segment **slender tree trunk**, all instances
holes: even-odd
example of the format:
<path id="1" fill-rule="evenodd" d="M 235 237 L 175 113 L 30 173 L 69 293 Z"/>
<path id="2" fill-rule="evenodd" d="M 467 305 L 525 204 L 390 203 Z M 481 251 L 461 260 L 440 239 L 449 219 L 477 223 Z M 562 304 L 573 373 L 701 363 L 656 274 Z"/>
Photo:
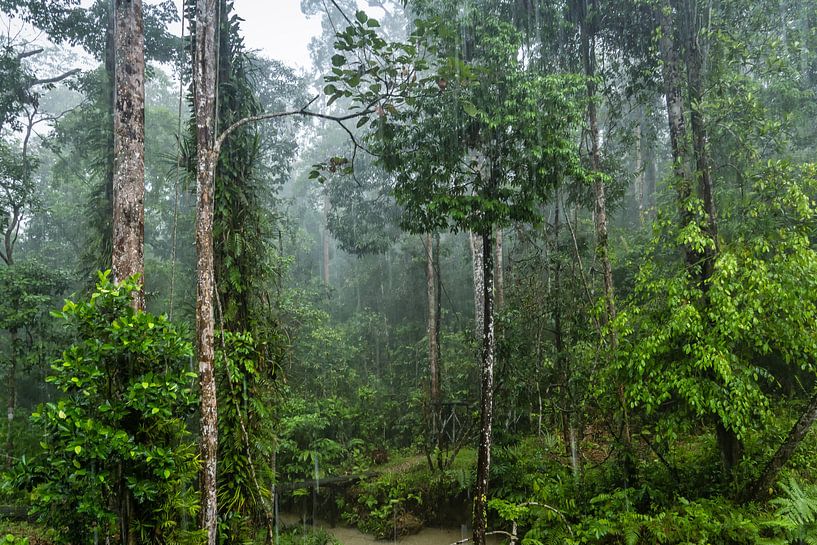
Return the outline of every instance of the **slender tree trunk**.
<path id="1" fill-rule="evenodd" d="M 806 408 L 792 428 L 784 441 L 766 465 L 760 476 L 747 487 L 743 495 L 744 501 L 755 500 L 764 501 L 771 495 L 771 490 L 780 472 L 792 456 L 799 445 L 805 437 L 817 418 L 817 390 L 815 390 L 809 403 Z"/>
<path id="2" fill-rule="evenodd" d="M 690 40 L 687 48 L 688 56 L 687 64 L 688 70 L 688 87 L 691 105 L 691 112 L 690 117 L 699 195 L 703 202 L 706 215 L 705 222 L 705 231 L 715 244 L 713 248 L 708 247 L 705 253 L 705 264 L 704 269 L 705 281 L 711 277 L 718 246 L 717 241 L 718 234 L 716 212 L 708 146 L 708 140 L 706 126 L 702 109 L 703 95 L 703 65 L 705 61 L 700 44 L 699 32 L 690 32 Z"/>
<path id="3" fill-rule="evenodd" d="M 643 158 L 645 200 L 646 212 L 646 219 L 651 220 L 655 217 L 656 207 L 656 202 L 655 197 L 656 191 L 657 171 L 654 142 L 650 139 L 646 138 L 646 130 L 648 126 L 648 120 L 642 116 L 641 123 L 641 146 Z"/>
<path id="4" fill-rule="evenodd" d="M 10 351 L 9 366 L 6 377 L 7 399 L 7 423 L 6 452 L 8 457 L 5 461 L 8 468 L 14 464 L 12 458 L 14 443 L 14 437 L 13 426 L 16 412 L 17 390 L 16 374 L 17 370 L 17 329 L 13 328 L 9 330 Z M 16 232 L 22 215 L 16 207 L 12 215 L 12 219 L 6 231 L 4 238 L 4 250 L 3 259 L 7 267 L 12 267 L 14 263 L 14 242 L 16 238 Z M 26 161 L 25 144 L 24 146 L 23 160 Z"/>
<path id="5" fill-rule="evenodd" d="M 495 286 L 496 308 L 501 309 L 504 305 L 504 281 L 503 258 L 503 233 L 501 228 L 496 228 L 495 241 Z"/>
<path id="6" fill-rule="evenodd" d="M 430 233 L 425 236 L 427 295 L 428 308 L 427 317 L 427 331 L 429 347 L 430 398 L 432 410 L 437 419 L 441 399 L 440 373 L 439 364 L 440 348 L 438 342 L 438 312 L 437 273 L 435 269 L 434 235 Z"/>
<path id="7" fill-rule="evenodd" d="M 596 9 L 595 4 L 585 1 L 585 16 L 581 24 L 583 64 L 587 78 L 588 119 L 591 149 L 591 167 L 597 176 L 594 185 L 595 206 L 596 256 L 601 266 L 604 287 L 605 313 L 602 318 L 603 324 L 607 325 L 616 318 L 616 310 L 613 275 L 609 254 L 608 227 L 605 186 L 601 175 L 602 169 L 600 153 L 598 118 L 596 103 L 595 64 L 595 36 L 589 27 L 592 15 L 591 11 Z M 621 440 L 627 473 L 631 472 L 631 443 L 627 405 L 625 398 L 624 384 L 619 384 L 617 390 L 621 414 Z M 614 329 L 608 328 L 606 341 L 611 354 L 617 347 L 617 336 Z M 571 449 L 571 459 L 576 461 L 575 449 Z M 571 433 L 571 445 L 575 445 L 575 434 Z M 639 215 L 641 206 L 639 203 Z"/>
<path id="8" fill-rule="evenodd" d="M 635 183 L 634 190 L 637 206 L 639 223 L 643 224 L 645 220 L 645 214 L 646 206 L 645 199 L 646 195 L 645 186 L 645 176 L 643 144 L 644 121 L 643 120 L 644 114 L 643 107 L 639 107 L 638 112 L 638 123 L 634 129 L 635 137 Z"/>
<path id="9" fill-rule="evenodd" d="M 200 401 L 201 464 L 200 489 L 201 495 L 200 520 L 201 528 L 207 533 L 207 545 L 216 545 L 217 515 L 217 450 L 218 440 L 216 386 L 214 378 L 214 269 L 213 238 L 214 192 L 215 170 L 218 153 L 214 143 L 216 81 L 215 50 L 216 0 L 197 0 L 196 17 L 197 17 L 194 74 L 194 94 L 196 121 L 197 155 L 197 192 L 198 196 L 196 222 L 197 274 L 196 338 L 199 365 Z"/>
<path id="10" fill-rule="evenodd" d="M 145 174 L 144 131 L 145 96 L 144 91 L 145 62 L 144 53 L 144 36 L 142 14 L 142 0 L 116 0 L 114 34 L 116 64 L 115 69 L 113 210 L 113 237 L 112 270 L 114 281 L 118 283 L 138 273 L 143 286 L 144 266 L 144 178 Z M 144 289 L 134 294 L 134 307 L 144 311 Z"/>
<path id="11" fill-rule="evenodd" d="M 429 380 L 430 430 L 433 443 L 437 450 L 437 463 L 438 469 L 442 470 L 443 466 L 442 453 L 442 429 L 440 369 L 439 367 L 440 361 L 438 301 L 439 297 L 435 253 L 435 236 L 430 233 L 425 236 L 426 264 L 427 296 L 427 332 L 429 351 Z"/>
<path id="12" fill-rule="evenodd" d="M 330 242 L 329 237 L 328 222 L 330 207 L 331 205 L 328 194 L 324 194 L 324 226 L 322 234 L 322 275 L 324 286 L 328 287 L 330 280 Z"/>
<path id="13" fill-rule="evenodd" d="M 14 445 L 14 431 L 13 431 L 16 408 L 17 390 L 16 376 L 17 368 L 17 352 L 18 336 L 16 328 L 9 331 L 10 351 L 9 368 L 7 372 L 7 423 L 6 452 L 9 457 L 6 464 L 10 467 L 12 464 L 12 457 Z"/>
<path id="14" fill-rule="evenodd" d="M 472 257 L 475 318 L 475 330 L 477 338 L 481 338 L 481 333 L 484 323 L 484 301 L 483 297 L 484 287 L 483 246 L 479 236 L 472 232 L 469 235 L 470 246 Z"/>
<path id="15" fill-rule="evenodd" d="M 605 324 L 615 318 L 616 312 L 612 271 L 609 255 L 608 238 L 608 226 L 605 187 L 601 175 L 601 165 L 597 111 L 595 102 L 596 96 L 594 59 L 595 51 L 585 22 L 582 26 L 583 42 L 583 52 L 585 71 L 587 77 L 588 113 L 589 128 L 591 143 L 591 166 L 594 172 L 598 174 L 593 185 L 595 202 L 596 255 L 601 265 L 604 288 L 606 313 L 604 317 Z M 610 338 L 611 345 L 615 346 L 615 338 Z"/>
<path id="16" fill-rule="evenodd" d="M 709 156 L 705 119 L 702 111 L 703 93 L 703 66 L 705 61 L 700 42 L 699 24 L 695 15 L 697 11 L 694 6 L 695 0 L 687 0 L 687 19 L 693 27 L 688 32 L 689 37 L 686 49 L 687 55 L 687 68 L 688 90 L 691 106 L 690 116 L 695 167 L 695 173 L 698 184 L 698 195 L 703 202 L 705 215 L 703 219 L 703 230 L 713 243 L 704 248 L 701 261 L 700 284 L 704 299 L 704 305 L 709 306 L 709 286 L 718 252 L 718 235 L 715 203 Z M 724 467 L 729 473 L 742 459 L 743 445 L 736 433 L 725 426 L 718 417 L 716 424 L 716 436 Z"/>
<path id="17" fill-rule="evenodd" d="M 487 518 L 487 505 L 488 483 L 491 459 L 493 404 L 494 367 L 495 349 L 493 265 L 493 243 L 490 229 L 482 237 L 483 271 L 483 297 L 484 307 L 482 335 L 482 365 L 480 422 L 481 426 L 477 463 L 477 470 L 474 497 L 473 518 L 473 545 L 485 545 Z"/>
<path id="18" fill-rule="evenodd" d="M 687 226 L 693 219 L 688 207 L 688 202 L 692 192 L 692 186 L 687 162 L 689 156 L 687 142 L 686 125 L 683 113 L 683 98 L 680 71 L 680 63 L 674 37 L 674 20 L 673 11 L 669 0 L 662 0 L 657 10 L 660 34 L 660 48 L 662 60 L 662 66 L 673 168 L 674 182 L 677 194 L 681 226 Z M 685 248 L 686 265 L 691 266 L 697 261 L 697 255 L 689 248 Z"/>
<path id="19" fill-rule="evenodd" d="M 435 279 L 436 287 L 435 291 L 436 295 L 435 304 L 436 302 L 436 311 L 435 316 L 436 322 L 435 331 L 436 341 L 435 341 L 438 353 L 437 357 L 438 379 L 440 386 L 440 400 L 442 400 L 442 371 L 441 348 L 440 335 L 441 337 L 442 295 L 441 268 L 441 255 L 440 251 L 441 242 L 439 234 L 435 234 L 434 240 L 435 244 L 434 257 Z"/>

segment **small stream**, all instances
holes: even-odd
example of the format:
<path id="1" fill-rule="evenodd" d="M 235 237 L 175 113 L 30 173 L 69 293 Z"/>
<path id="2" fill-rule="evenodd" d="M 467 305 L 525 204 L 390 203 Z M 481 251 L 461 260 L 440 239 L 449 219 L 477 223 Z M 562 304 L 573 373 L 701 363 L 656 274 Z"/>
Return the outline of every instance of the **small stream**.
<path id="1" fill-rule="evenodd" d="M 379 540 L 372 536 L 363 533 L 356 529 L 339 525 L 333 528 L 328 522 L 319 519 L 314 527 L 321 528 L 333 536 L 344 545 L 387 545 L 391 543 L 398 543 L 402 545 L 450 545 L 465 538 L 470 536 L 470 529 L 464 527 L 458 528 L 424 528 L 416 534 L 401 537 L 396 540 L 391 539 Z M 300 517 L 289 513 L 280 513 L 281 524 L 294 525 L 300 522 Z M 499 545 L 501 539 L 496 535 L 487 537 L 487 545 Z"/>

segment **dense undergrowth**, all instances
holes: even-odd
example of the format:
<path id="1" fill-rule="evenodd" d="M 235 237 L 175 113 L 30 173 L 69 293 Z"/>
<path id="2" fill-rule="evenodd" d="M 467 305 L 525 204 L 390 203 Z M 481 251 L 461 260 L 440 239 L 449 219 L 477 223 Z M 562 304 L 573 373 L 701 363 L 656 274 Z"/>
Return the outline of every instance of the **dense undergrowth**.
<path id="1" fill-rule="evenodd" d="M 629 478 L 625 476 L 610 443 L 585 442 L 582 449 L 598 461 L 585 460 L 581 473 L 574 476 L 562 439 L 551 435 L 525 437 L 495 449 L 491 478 L 493 495 L 490 516 L 495 530 L 511 533 L 515 524 L 518 540 L 525 545 L 564 544 L 706 544 L 719 545 L 758 544 L 793 544 L 817 542 L 817 486 L 811 483 L 817 451 L 817 441 L 810 439 L 787 470 L 768 504 L 740 503 L 731 499 L 740 483 L 721 479 L 719 456 L 713 439 L 704 433 L 688 437 L 683 447 L 674 449 L 671 458 L 651 454 L 645 440 L 638 445 L 641 462 Z M 327 504 L 328 492 L 321 491 L 320 517 L 332 510 L 344 522 L 381 539 L 413 533 L 426 526 L 456 527 L 469 521 L 470 491 L 473 483 L 475 451 L 465 448 L 448 471 L 431 471 L 423 456 L 398 456 L 386 465 L 368 467 L 377 474 L 333 496 L 334 505 Z M 759 449 L 766 438 L 760 437 L 746 447 Z M 751 468 L 743 468 L 744 475 L 751 474 Z"/>
<path id="2" fill-rule="evenodd" d="M 678 545 L 685 544 L 750 545 L 817 543 L 817 485 L 812 484 L 817 448 L 817 440 L 809 439 L 775 490 L 775 498 L 765 505 L 736 503 L 729 498 L 737 483 L 720 481 L 717 448 L 707 435 L 690 436 L 683 449 L 674 449 L 672 457 L 663 460 L 645 451 L 635 473 L 627 483 L 610 444 L 584 442 L 582 448 L 596 457 L 601 451 L 610 454 L 595 463 L 587 459 L 579 476 L 574 476 L 561 439 L 551 435 L 529 436 L 497 448 L 494 453 L 490 518 L 495 530 L 511 533 L 515 527 L 518 540 L 525 545 L 567 544 Z M 430 470 L 425 457 L 408 452 L 391 452 L 392 459 L 382 464 L 367 463 L 354 466 L 327 466 L 321 475 L 328 478 L 335 471 L 362 471 L 371 476 L 337 491 L 323 486 L 318 494 L 318 517 L 325 521 L 331 518 L 383 540 L 413 534 L 425 527 L 457 527 L 468 522 L 474 474 L 475 450 L 463 449 L 448 470 Z M 56 535 L 31 525 L 3 523 L 4 545 L 51 544 Z M 334 542 L 331 533 L 298 524 L 281 530 L 280 544 L 321 545 Z M 284 508 L 312 519 L 312 491 L 303 489 L 281 496 Z"/>

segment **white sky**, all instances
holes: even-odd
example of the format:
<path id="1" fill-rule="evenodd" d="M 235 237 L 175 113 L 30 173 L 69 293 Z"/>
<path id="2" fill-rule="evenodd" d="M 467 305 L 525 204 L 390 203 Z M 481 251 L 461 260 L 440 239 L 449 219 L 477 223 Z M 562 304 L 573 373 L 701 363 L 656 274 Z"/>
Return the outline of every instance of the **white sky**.
<path id="1" fill-rule="evenodd" d="M 252 50 L 258 50 L 265 56 L 282 61 L 293 67 L 308 70 L 312 68 L 308 47 L 311 38 L 319 34 L 321 29 L 320 16 L 308 18 L 300 11 L 300 0 L 234 0 L 234 11 L 244 20 L 240 25 L 246 46 Z M 0 26 L 4 33 L 27 39 L 43 37 L 29 26 L 17 21 L 12 21 L 0 12 Z M 171 32 L 178 35 L 182 25 L 178 23 L 171 28 Z M 79 4 L 86 8 L 93 0 L 81 0 Z M 181 12 L 182 0 L 174 0 L 177 10 Z M 146 3 L 156 3 L 161 0 L 145 0 Z M 75 48 L 76 53 L 82 55 L 79 49 Z M 185 0 L 190 3 L 195 0 Z"/>
<path id="2" fill-rule="evenodd" d="M 245 21 L 240 24 L 246 45 L 250 49 L 260 50 L 264 55 L 284 62 L 292 66 L 305 69 L 311 68 L 308 46 L 311 38 L 320 32 L 320 17 L 308 18 L 300 12 L 300 0 L 234 0 L 234 10 Z M 175 0 L 177 6 L 181 7 L 181 0 Z"/>

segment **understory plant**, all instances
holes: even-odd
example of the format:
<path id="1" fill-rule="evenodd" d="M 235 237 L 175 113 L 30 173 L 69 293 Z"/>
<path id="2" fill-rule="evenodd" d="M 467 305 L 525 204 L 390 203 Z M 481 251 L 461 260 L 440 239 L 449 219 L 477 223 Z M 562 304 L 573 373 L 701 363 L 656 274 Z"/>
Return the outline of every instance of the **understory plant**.
<path id="1" fill-rule="evenodd" d="M 118 539 L 122 542 L 158 543 L 199 543 L 201 534 L 184 526 L 187 519 L 193 529 L 198 504 L 193 487 L 198 468 L 195 443 L 186 424 L 198 401 L 191 386 L 195 375 L 187 371 L 192 354 L 191 345 L 164 316 L 157 316 L 133 309 L 131 294 L 139 289 L 135 277 L 116 285 L 111 281 L 110 272 L 100 273 L 93 295 L 78 301 L 68 300 L 55 317 L 63 321 L 75 340 L 53 364 L 48 380 L 60 394 L 57 400 L 42 404 L 30 419 L 41 435 L 40 451 L 33 459 L 21 461 L 10 484 L 27 490 L 32 513 L 49 528 L 55 529 L 63 541 L 77 545 Z"/>

